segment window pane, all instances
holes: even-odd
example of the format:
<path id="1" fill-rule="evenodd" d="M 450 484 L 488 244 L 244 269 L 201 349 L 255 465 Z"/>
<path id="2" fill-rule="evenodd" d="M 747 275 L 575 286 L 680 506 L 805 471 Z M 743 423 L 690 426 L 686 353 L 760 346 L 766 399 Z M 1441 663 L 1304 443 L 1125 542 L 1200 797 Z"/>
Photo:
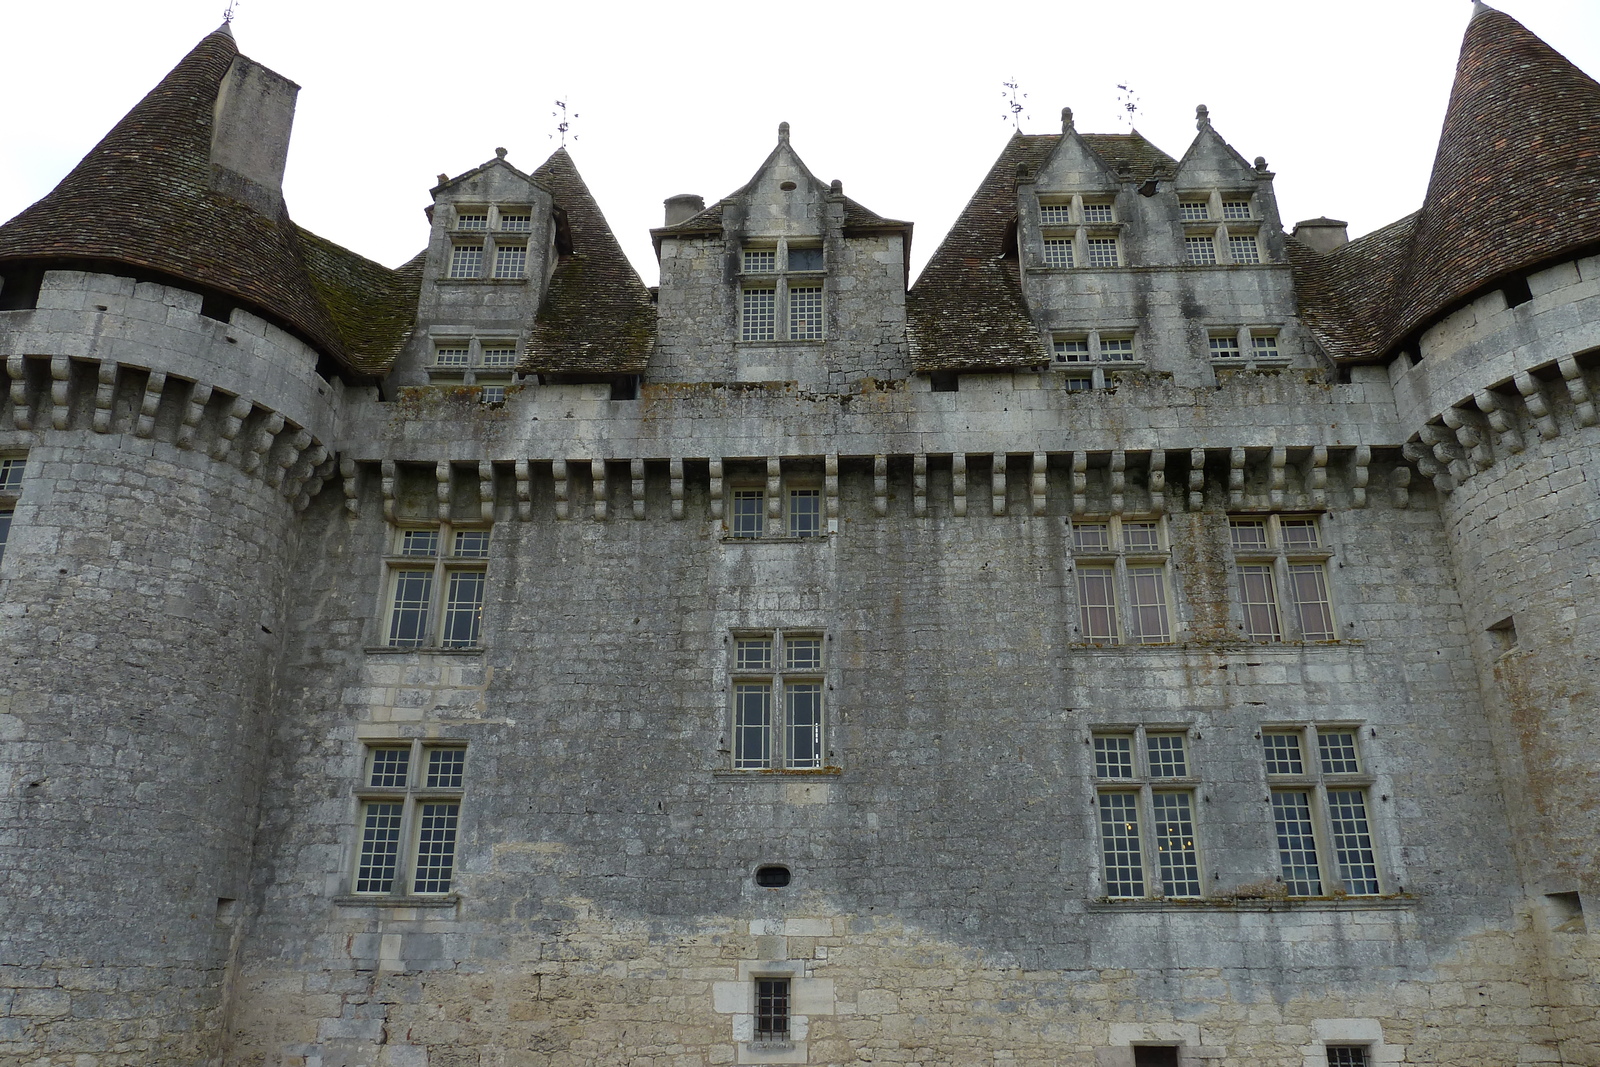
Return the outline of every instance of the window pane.
<path id="1" fill-rule="evenodd" d="M 1127 735 L 1096 734 L 1093 738 L 1095 756 L 1096 778 L 1123 779 L 1133 777 L 1132 748 L 1132 737 Z"/>
<path id="2" fill-rule="evenodd" d="M 765 507 L 765 493 L 761 490 L 735 490 L 733 496 L 732 536 L 743 538 L 758 538 L 764 533 Z"/>
<path id="3" fill-rule="evenodd" d="M 820 490 L 809 489 L 805 490 L 791 490 L 789 496 L 788 529 L 789 537 L 809 537 L 820 536 L 822 532 L 821 516 L 822 515 Z"/>
<path id="4" fill-rule="evenodd" d="M 1240 565 L 1238 569 L 1240 584 L 1240 595 L 1246 636 L 1256 641 L 1278 641 L 1281 635 L 1279 624 L 1272 570 L 1271 565 Z"/>
<path id="5" fill-rule="evenodd" d="M 513 232 L 526 232 L 531 231 L 531 215 L 526 213 L 509 213 L 503 212 L 499 215 L 501 230 Z"/>
<path id="6" fill-rule="evenodd" d="M 488 557 L 489 530 L 460 530 L 454 534 L 453 555 L 464 558 L 484 558 Z"/>
<path id="7" fill-rule="evenodd" d="M 1357 757 L 1355 730 L 1319 730 L 1317 735 L 1321 768 L 1323 773 L 1331 775 L 1359 773 L 1360 769 Z"/>
<path id="8" fill-rule="evenodd" d="M 518 245 L 501 245 L 496 247 L 494 277 L 501 279 L 521 278 L 525 275 L 527 253 L 526 246 Z"/>
<path id="9" fill-rule="evenodd" d="M 1074 266 L 1073 242 L 1069 239 L 1046 239 L 1044 242 L 1045 264 L 1050 267 L 1069 268 Z"/>
<path id="10" fill-rule="evenodd" d="M 425 530 L 406 530 L 401 533 L 400 555 L 412 557 L 432 557 L 438 554 L 439 532 L 436 528 Z"/>
<path id="11" fill-rule="evenodd" d="M 486 577 L 484 571 L 451 571 L 448 575 L 448 589 L 441 644 L 445 648 L 475 647 L 479 642 Z"/>
<path id="12" fill-rule="evenodd" d="M 1075 552 L 1082 554 L 1096 554 L 1110 552 L 1109 526 L 1104 523 L 1084 523 L 1074 522 L 1072 526 Z"/>
<path id="13" fill-rule="evenodd" d="M 1146 739 L 1150 777 L 1184 777 L 1188 775 L 1186 747 L 1186 734 L 1149 734 Z"/>
<path id="14" fill-rule="evenodd" d="M 371 762 L 368 784 L 375 787 L 394 787 L 403 788 L 408 785 L 410 747 L 403 748 L 383 748 L 371 750 Z"/>
<path id="15" fill-rule="evenodd" d="M 1197 897 L 1202 895 L 1193 823 L 1191 797 L 1189 793 L 1155 793 L 1152 797 L 1155 841 L 1164 893 L 1167 897 Z"/>
<path id="16" fill-rule="evenodd" d="M 1359 790 L 1330 790 L 1328 794 L 1329 826 L 1341 879 L 1347 892 L 1353 895 L 1376 895 L 1379 891 L 1374 852 L 1367 817 L 1363 792 Z"/>
<path id="17" fill-rule="evenodd" d="M 748 273 L 773 273 L 776 269 L 776 252 L 773 248 L 764 250 L 747 250 L 743 251 L 742 270 Z"/>
<path id="18" fill-rule="evenodd" d="M 1112 204 L 1085 203 L 1083 207 L 1084 221 L 1090 223 L 1108 223 L 1114 221 L 1113 208 Z"/>
<path id="19" fill-rule="evenodd" d="M 1059 339 L 1052 342 L 1056 360 L 1060 362 L 1074 363 L 1091 361 L 1089 346 L 1087 339 Z"/>
<path id="20" fill-rule="evenodd" d="M 1110 338 L 1102 336 L 1100 340 L 1100 359 L 1107 361 L 1131 361 L 1134 357 L 1134 342 L 1132 338 Z"/>
<path id="21" fill-rule="evenodd" d="M 776 290 L 769 288 L 758 289 L 746 288 L 741 291 L 741 338 L 745 341 L 773 340 L 775 336 L 776 312 Z"/>
<path id="22" fill-rule="evenodd" d="M 1118 644 L 1118 639 L 1114 587 L 1114 572 L 1112 568 L 1079 566 L 1077 570 L 1077 582 L 1080 605 L 1080 622 L 1083 640 L 1091 643 L 1109 645 Z"/>
<path id="23" fill-rule="evenodd" d="M 1269 733 L 1263 735 L 1264 750 L 1267 774 L 1290 774 L 1297 775 L 1305 773 L 1301 751 L 1300 735 L 1293 733 Z"/>
<path id="24" fill-rule="evenodd" d="M 1104 889 L 1108 897 L 1141 897 L 1145 895 L 1137 815 L 1137 793 L 1101 793 L 1099 799 Z"/>
<path id="25" fill-rule="evenodd" d="M 759 769 L 769 766 L 771 739 L 771 685 L 767 683 L 740 683 L 734 687 L 734 747 L 733 766 L 737 769 Z"/>
<path id="26" fill-rule="evenodd" d="M 821 287 L 791 287 L 789 289 L 789 336 L 791 340 L 813 340 L 823 338 L 823 292 Z"/>
<path id="27" fill-rule="evenodd" d="M 481 230 L 487 228 L 488 217 L 486 212 L 480 210 L 457 213 L 457 229 L 468 230 Z"/>
<path id="28" fill-rule="evenodd" d="M 484 348 L 483 353 L 483 366 L 488 367 L 502 368 L 513 366 L 515 362 L 515 348 Z"/>
<path id="29" fill-rule="evenodd" d="M 1159 644 L 1171 641 L 1169 617 L 1165 591 L 1165 569 L 1161 566 L 1128 567 L 1128 579 L 1131 599 L 1129 617 L 1131 635 L 1141 644 Z"/>
<path id="30" fill-rule="evenodd" d="M 791 246 L 788 251 L 788 270 L 797 272 L 808 271 L 820 271 L 824 269 L 823 254 L 823 248 L 798 248 Z"/>
<path id="31" fill-rule="evenodd" d="M 752 639 L 737 639 L 736 644 L 736 670 L 742 672 L 758 671 L 763 672 L 770 671 L 772 666 L 772 640 L 768 638 L 754 638 Z"/>
<path id="32" fill-rule="evenodd" d="M 758 1040 L 778 1040 L 787 1039 L 790 1031 L 789 980 L 777 978 L 756 979 L 755 1016 L 754 1037 Z"/>
<path id="33" fill-rule="evenodd" d="M 453 248 L 449 274 L 449 278 L 477 278 L 482 274 L 483 250 L 482 245 L 458 245 Z"/>
<path id="34" fill-rule="evenodd" d="M 1065 225 L 1070 224 L 1070 204 L 1040 204 L 1041 222 L 1046 226 Z"/>
<path id="35" fill-rule="evenodd" d="M 1066 392 L 1092 391 L 1094 387 L 1094 379 L 1090 376 L 1070 376 L 1063 379 L 1063 387 Z"/>
<path id="36" fill-rule="evenodd" d="M 1280 519 L 1280 532 L 1285 549 L 1291 551 L 1299 549 L 1315 549 L 1321 547 L 1316 519 Z"/>
<path id="37" fill-rule="evenodd" d="M 1232 335 L 1212 336 L 1208 339 L 1209 354 L 1214 358 L 1223 358 L 1236 357 L 1240 355 L 1240 349 L 1237 336 Z"/>
<path id="38" fill-rule="evenodd" d="M 1276 335 L 1258 335 L 1251 338 L 1253 355 L 1259 359 L 1279 358 L 1279 350 Z"/>
<path id="39" fill-rule="evenodd" d="M 1264 520 L 1250 519 L 1230 519 L 1230 533 L 1232 545 L 1235 552 L 1263 551 L 1267 548 L 1266 524 Z"/>
<path id="40" fill-rule="evenodd" d="M 1180 216 L 1183 221 L 1204 221 L 1209 219 L 1209 204 L 1205 201 L 1185 201 L 1180 203 Z"/>
<path id="41" fill-rule="evenodd" d="M 1290 592 L 1297 612 L 1302 638 L 1308 641 L 1328 641 L 1336 638 L 1326 584 L 1326 572 L 1323 563 L 1308 564 L 1290 564 L 1288 568 Z"/>
<path id="42" fill-rule="evenodd" d="M 820 638 L 786 638 L 784 643 L 786 656 L 786 670 L 790 672 L 814 672 L 821 670 L 822 658 L 821 648 L 822 643 Z"/>
<path id="43" fill-rule="evenodd" d="M 368 803 L 363 806 L 363 833 L 354 892 L 363 893 L 387 893 L 392 889 L 396 871 L 402 807 L 401 803 Z"/>
<path id="44" fill-rule="evenodd" d="M 1245 264 L 1254 264 L 1260 262 L 1259 249 L 1255 235 L 1230 235 L 1228 239 L 1230 253 L 1236 263 Z"/>
<path id="45" fill-rule="evenodd" d="M 822 687 L 817 682 L 785 685 L 787 712 L 786 758 L 788 767 L 804 769 L 822 767 Z"/>
<path id="46" fill-rule="evenodd" d="M 1122 526 L 1124 550 L 1130 553 L 1149 552 L 1159 551 L 1159 534 L 1157 524 L 1152 522 L 1124 522 Z"/>
<path id="47" fill-rule="evenodd" d="M 1289 896 L 1317 896 L 1323 893 L 1311 819 L 1309 794 L 1305 792 L 1273 792 L 1272 802 L 1282 877 Z"/>
<path id="48" fill-rule="evenodd" d="M 1369 1067 L 1369 1062 L 1366 1046 L 1326 1046 L 1326 1055 L 1328 1067 Z"/>
<path id="49" fill-rule="evenodd" d="M 6 546 L 9 539 L 9 531 L 14 513 L 8 509 L 7 511 L 0 511 L 0 559 L 3 559 Z"/>
<path id="50" fill-rule="evenodd" d="M 436 365 L 443 367 L 466 367 L 469 363 L 469 348 L 462 346 L 453 346 L 451 347 L 441 347 L 436 350 Z"/>
<path id="51" fill-rule="evenodd" d="M 1217 261 L 1214 239 L 1209 236 L 1187 236 L 1184 240 L 1185 261 L 1192 265 L 1214 265 Z"/>
<path id="52" fill-rule="evenodd" d="M 1094 267 L 1116 267 L 1120 265 L 1120 261 L 1117 238 L 1089 238 L 1087 242 L 1087 251 L 1089 266 Z"/>
<path id="53" fill-rule="evenodd" d="M 1247 219 L 1251 218 L 1250 201 L 1245 200 L 1241 201 L 1223 201 L 1223 219 L 1236 220 Z"/>
<path id="54" fill-rule="evenodd" d="M 418 647 L 426 638 L 427 618 L 431 601 L 431 589 L 434 576 L 432 570 L 396 571 L 394 577 L 394 589 L 388 643 L 391 647 Z"/>
<path id="55" fill-rule="evenodd" d="M 456 748 L 429 749 L 426 782 L 427 788 L 452 789 L 459 789 L 463 787 L 465 749 Z"/>
<path id="56" fill-rule="evenodd" d="M 417 858 L 413 891 L 420 894 L 449 892 L 451 886 L 456 845 L 459 810 L 459 803 L 447 802 L 443 803 L 424 803 L 419 805 L 418 825 L 419 829 Z"/>

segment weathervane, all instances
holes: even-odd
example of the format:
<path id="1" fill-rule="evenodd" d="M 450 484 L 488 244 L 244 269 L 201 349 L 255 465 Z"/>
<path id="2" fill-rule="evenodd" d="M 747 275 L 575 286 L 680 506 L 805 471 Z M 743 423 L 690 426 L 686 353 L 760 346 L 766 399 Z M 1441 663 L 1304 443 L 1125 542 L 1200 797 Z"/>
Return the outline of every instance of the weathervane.
<path id="1" fill-rule="evenodd" d="M 224 24 L 231 24 L 235 14 L 235 9 L 241 0 L 230 0 L 223 14 Z"/>
<path id="2" fill-rule="evenodd" d="M 559 134 L 562 147 L 565 147 L 572 121 L 582 117 L 575 112 L 568 114 L 568 104 L 563 100 L 558 99 L 553 103 L 560 110 L 550 113 L 559 120 L 555 133 L 548 135 L 552 140 Z M 571 138 L 574 142 L 578 139 L 578 135 L 573 134 Z"/>
<path id="3" fill-rule="evenodd" d="M 1027 93 L 1017 93 L 1020 87 L 1013 75 L 1013 80 L 1003 82 L 1002 98 L 1007 100 L 1005 106 L 1006 114 L 1002 116 L 1002 121 L 1012 121 L 1014 128 L 1020 132 L 1020 119 L 1025 116 L 1025 105 L 1021 102 L 1027 98 Z"/>
<path id="4" fill-rule="evenodd" d="M 1123 119 L 1131 129 L 1134 124 L 1134 120 L 1140 109 L 1140 98 L 1131 85 L 1124 83 L 1117 84 L 1118 94 L 1117 101 Z"/>

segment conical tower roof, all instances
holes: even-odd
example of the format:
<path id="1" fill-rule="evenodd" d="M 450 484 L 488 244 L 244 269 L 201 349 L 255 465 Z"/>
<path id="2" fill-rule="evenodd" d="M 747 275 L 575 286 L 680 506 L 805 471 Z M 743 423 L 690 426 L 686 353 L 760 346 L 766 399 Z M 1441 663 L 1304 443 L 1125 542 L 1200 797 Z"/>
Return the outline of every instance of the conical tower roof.
<path id="1" fill-rule="evenodd" d="M 1512 17 L 1480 4 L 1466 31 L 1427 194 L 1416 225 L 1408 266 L 1397 292 L 1389 334 L 1391 345 L 1400 344 L 1443 312 L 1512 275 L 1600 244 L 1600 86 Z"/>
<path id="2" fill-rule="evenodd" d="M 308 276 L 298 233 L 280 200 L 272 217 L 212 189 L 210 157 L 214 106 L 223 80 L 239 51 L 226 25 L 203 38 L 141 102 L 134 107 L 51 193 L 0 228 L 0 262 L 35 261 L 90 269 L 133 268 L 136 275 L 225 294 L 257 314 L 292 331 L 347 368 L 356 369 L 340 336 Z"/>

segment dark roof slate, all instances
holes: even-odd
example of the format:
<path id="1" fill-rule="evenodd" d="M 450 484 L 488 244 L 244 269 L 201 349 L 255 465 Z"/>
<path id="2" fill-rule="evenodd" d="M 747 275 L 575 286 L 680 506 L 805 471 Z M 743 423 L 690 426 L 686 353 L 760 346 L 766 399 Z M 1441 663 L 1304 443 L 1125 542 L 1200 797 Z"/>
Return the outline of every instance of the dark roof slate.
<path id="1" fill-rule="evenodd" d="M 347 360 L 353 369 L 364 375 L 380 376 L 390 371 L 414 328 L 426 253 L 420 254 L 398 269 L 387 268 L 306 230 L 297 228 L 302 256 L 310 282 L 344 341 Z"/>
<path id="2" fill-rule="evenodd" d="M 1398 346 L 1436 317 L 1505 277 L 1600 244 L 1600 85 L 1507 14 L 1484 7 L 1472 18 L 1465 35 L 1426 198 L 1418 217 L 1407 269 L 1398 281 L 1387 346 Z"/>
<path id="3" fill-rule="evenodd" d="M 1128 180 L 1171 178 L 1176 173 L 1178 162 L 1134 130 L 1128 134 L 1103 134 L 1085 133 L 1079 135 L 1110 167 Z"/>
<path id="4" fill-rule="evenodd" d="M 1049 158 L 1061 135 L 1013 135 L 907 295 L 907 334 L 914 366 L 922 373 L 1036 366 L 1049 360 L 1042 337 L 1029 316 L 1020 286 L 1015 260 L 1002 257 L 1008 230 L 1015 220 L 1017 169 L 1021 165 L 1034 172 Z"/>
<path id="5" fill-rule="evenodd" d="M 654 345 L 656 318 L 652 296 L 631 265 L 565 148 L 560 148 L 531 177 L 551 192 L 557 207 L 565 213 L 572 246 L 570 254 L 563 255 L 553 275 L 525 350 L 520 369 L 525 372 L 619 375 L 643 374 Z"/>
<path id="6" fill-rule="evenodd" d="M 280 201 L 275 217 L 268 217 L 211 188 L 210 152 L 213 108 L 222 80 L 239 51 L 226 25 L 202 39 L 143 100 L 126 115 L 51 193 L 0 228 L 0 261 L 45 260 L 105 261 L 126 265 L 232 296 L 255 313 L 286 327 L 354 371 L 370 364 L 368 356 L 353 354 L 302 263 L 302 236 Z"/>
<path id="7" fill-rule="evenodd" d="M 1372 358 L 1385 347 L 1389 330 L 1389 296 L 1404 269 L 1418 215 L 1414 213 L 1327 253 L 1320 253 L 1291 236 L 1285 238 L 1301 318 L 1330 357 L 1346 362 Z"/>

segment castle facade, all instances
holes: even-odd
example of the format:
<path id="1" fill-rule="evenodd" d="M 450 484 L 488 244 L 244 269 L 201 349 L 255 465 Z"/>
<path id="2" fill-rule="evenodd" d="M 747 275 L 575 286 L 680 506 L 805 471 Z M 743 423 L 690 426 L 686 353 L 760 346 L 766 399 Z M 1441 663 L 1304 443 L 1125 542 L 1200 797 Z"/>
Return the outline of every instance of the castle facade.
<path id="1" fill-rule="evenodd" d="M 642 285 L 564 148 L 531 172 L 497 157 L 432 189 L 428 248 L 393 271 L 295 226 L 280 192 L 297 86 L 241 54 L 226 26 L 204 38 L 46 198 L 0 227 L 0 631 L 10 658 L 0 690 L 0 1062 L 35 1067 L 591 1067 L 892 1063 L 901 1067 L 1300 1067 L 1600 1065 L 1596 937 L 1600 706 L 1600 86 L 1507 15 L 1480 5 L 1468 26 L 1427 198 L 1416 213 L 1352 242 L 1331 218 L 1282 225 L 1266 161 L 1242 157 L 1198 110 L 1196 139 L 1174 158 L 1136 133 L 1015 135 L 913 285 L 907 271 L 912 224 L 875 213 L 806 168 L 785 127 L 750 181 L 726 197 L 672 196 L 654 236 L 661 286 Z"/>

